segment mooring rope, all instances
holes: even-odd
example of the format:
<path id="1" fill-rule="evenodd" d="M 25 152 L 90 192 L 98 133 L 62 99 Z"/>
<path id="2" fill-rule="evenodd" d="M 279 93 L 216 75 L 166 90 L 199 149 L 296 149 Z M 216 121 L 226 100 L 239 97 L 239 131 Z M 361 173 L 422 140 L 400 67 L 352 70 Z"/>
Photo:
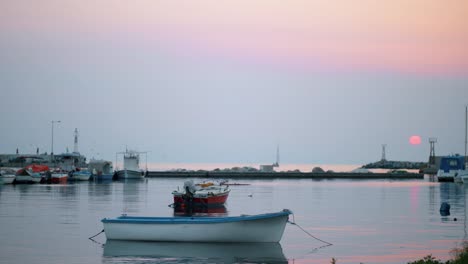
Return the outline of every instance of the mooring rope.
<path id="1" fill-rule="evenodd" d="M 333 245 L 333 244 L 318 238 L 314 236 L 303 228 L 298 224 L 295 222 L 295 218 L 293 213 L 292 215 L 293 216 L 293 220 L 292 222 L 288 220 L 288 224 L 289 223 L 298 227 L 299 228 L 305 233 L 311 237 L 325 244 L 327 245 L 325 246 L 329 246 Z"/>
<path id="2" fill-rule="evenodd" d="M 95 235 L 88 238 L 88 239 L 93 240 L 93 238 L 99 235 L 104 232 L 104 229 L 100 231 L 100 232 Z"/>

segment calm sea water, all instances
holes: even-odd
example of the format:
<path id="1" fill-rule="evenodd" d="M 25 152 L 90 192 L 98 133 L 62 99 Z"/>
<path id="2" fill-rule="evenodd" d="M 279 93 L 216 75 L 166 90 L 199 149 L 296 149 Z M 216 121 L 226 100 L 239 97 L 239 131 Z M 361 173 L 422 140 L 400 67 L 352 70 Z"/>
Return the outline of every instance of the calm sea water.
<path id="1" fill-rule="evenodd" d="M 334 245 L 325 247 L 323 243 L 311 237 L 295 226 L 288 224 L 280 244 L 225 244 L 150 243 L 107 241 L 104 234 L 97 236 L 94 242 L 87 238 L 102 230 L 101 218 L 115 217 L 121 214 L 152 216 L 174 216 L 174 210 L 167 206 L 172 202 L 171 191 L 182 185 L 185 179 L 146 179 L 141 181 L 102 183 L 85 182 L 65 185 L 0 185 L 0 263 L 237 263 L 247 262 L 270 263 L 330 263 L 332 256 L 340 263 L 404 263 L 431 254 L 443 260 L 450 258 L 450 251 L 467 237 L 466 219 L 468 186 L 451 183 L 439 183 L 427 176 L 424 180 L 341 180 L 231 180 L 231 182 L 246 183 L 250 185 L 233 186 L 225 209 L 213 213 L 229 215 L 252 214 L 277 211 L 287 208 L 294 212 L 294 220 L 309 233 Z M 439 210 L 441 202 L 448 202 L 451 206 L 451 216 L 441 216 Z"/>

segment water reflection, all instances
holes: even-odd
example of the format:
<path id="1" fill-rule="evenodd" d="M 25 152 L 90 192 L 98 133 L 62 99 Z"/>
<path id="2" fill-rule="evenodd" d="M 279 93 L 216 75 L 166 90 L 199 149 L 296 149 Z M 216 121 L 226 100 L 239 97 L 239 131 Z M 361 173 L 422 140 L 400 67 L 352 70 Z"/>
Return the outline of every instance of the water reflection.
<path id="1" fill-rule="evenodd" d="M 136 214 L 140 211 L 141 199 L 140 195 L 143 191 L 143 195 L 146 195 L 146 190 L 143 189 L 143 187 L 147 186 L 145 179 L 127 179 L 125 180 L 118 180 L 122 183 L 123 201 L 123 207 L 122 209 L 124 213 L 132 214 Z"/>
<path id="2" fill-rule="evenodd" d="M 97 182 L 91 182 L 91 180 L 88 184 L 88 195 L 90 199 L 90 201 L 103 199 L 105 197 L 110 197 L 112 193 L 112 187 L 113 187 L 112 183 L 108 183 L 102 182 L 103 183 Z"/>
<path id="3" fill-rule="evenodd" d="M 138 262 L 138 259 L 144 258 L 144 263 L 150 263 L 147 258 L 151 258 L 156 262 L 160 263 L 161 261 L 174 258 L 178 259 L 179 264 L 181 259 L 186 259 L 188 263 L 198 262 L 205 263 L 209 262 L 224 263 L 288 263 L 283 253 L 282 246 L 278 243 L 186 243 L 164 242 L 143 242 L 115 240 L 107 240 L 104 246 L 103 259 L 103 263 L 122 263 L 122 259 L 128 260 L 132 263 Z"/>
<path id="4" fill-rule="evenodd" d="M 227 215 L 227 210 L 225 206 L 224 205 L 222 206 L 210 208 L 204 207 L 183 208 L 178 207 L 174 207 L 174 216 L 223 216 Z"/>
<path id="5" fill-rule="evenodd" d="M 437 208 L 441 208 L 442 203 L 447 203 L 450 207 L 450 212 L 444 211 L 440 211 L 439 213 L 443 222 L 450 221 L 458 217 L 466 218 L 466 207 L 465 186 L 451 182 L 442 182 L 439 186 L 439 190 L 440 200 Z"/>

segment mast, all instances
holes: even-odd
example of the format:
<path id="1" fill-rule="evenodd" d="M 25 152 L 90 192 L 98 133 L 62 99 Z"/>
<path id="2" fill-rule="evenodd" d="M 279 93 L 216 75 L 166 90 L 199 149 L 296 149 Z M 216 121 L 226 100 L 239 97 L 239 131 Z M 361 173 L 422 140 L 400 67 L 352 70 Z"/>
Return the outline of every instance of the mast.
<path id="1" fill-rule="evenodd" d="M 279 145 L 278 143 L 277 147 L 276 160 L 276 164 L 279 165 L 280 160 Z"/>
<path id="2" fill-rule="evenodd" d="M 465 170 L 468 169 L 466 165 L 467 165 L 467 144 L 468 124 L 468 107 L 466 104 L 465 109 L 465 151 L 464 155 L 465 165 Z"/>

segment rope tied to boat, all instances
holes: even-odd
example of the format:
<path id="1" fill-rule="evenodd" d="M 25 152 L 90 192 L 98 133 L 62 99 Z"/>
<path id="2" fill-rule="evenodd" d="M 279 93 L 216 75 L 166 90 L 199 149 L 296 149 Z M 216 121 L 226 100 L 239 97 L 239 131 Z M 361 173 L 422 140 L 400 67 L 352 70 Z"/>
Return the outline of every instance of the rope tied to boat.
<path id="1" fill-rule="evenodd" d="M 323 247 L 333 245 L 333 244 L 318 238 L 313 235 L 307 231 L 298 224 L 295 221 L 294 213 L 293 215 L 292 213 L 293 221 L 288 220 L 287 222 L 298 227 L 299 228 L 305 233 L 311 237 L 325 244 L 327 244 Z"/>
<path id="2" fill-rule="evenodd" d="M 95 235 L 88 238 L 89 239 L 93 241 L 94 241 L 93 238 L 99 235 L 104 232 L 104 229 L 102 229 L 99 233 L 95 234 Z"/>

